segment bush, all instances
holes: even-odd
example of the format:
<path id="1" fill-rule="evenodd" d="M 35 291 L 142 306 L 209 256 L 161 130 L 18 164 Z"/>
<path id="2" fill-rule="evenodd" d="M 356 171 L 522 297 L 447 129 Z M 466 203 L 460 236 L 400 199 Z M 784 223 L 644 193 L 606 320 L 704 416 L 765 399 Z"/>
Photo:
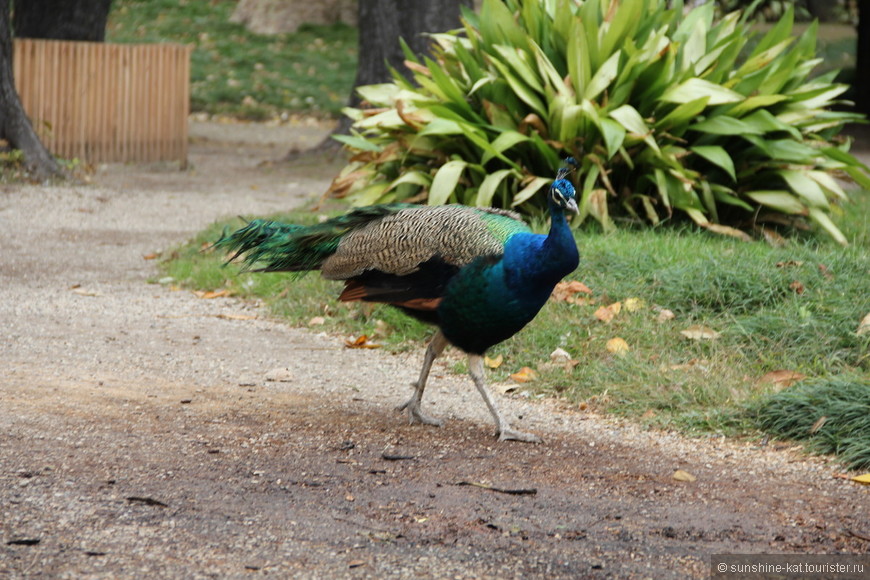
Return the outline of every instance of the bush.
<path id="1" fill-rule="evenodd" d="M 581 163 L 575 177 L 582 195 L 580 220 L 591 215 L 609 230 L 616 216 L 655 224 L 681 214 L 715 231 L 746 237 L 745 233 L 719 224 L 748 228 L 771 211 L 780 222 L 809 217 L 841 243 L 847 241 L 830 219 L 831 205 L 848 197 L 833 176 L 847 176 L 870 188 L 867 169 L 848 153 L 848 141 L 835 137 L 845 123 L 861 119 L 856 113 L 831 110 L 847 86 L 833 83 L 834 73 L 810 78 L 815 65 L 815 24 L 797 39 L 790 35 L 794 18 L 791 10 L 749 51 L 750 28 L 735 11 L 715 23 L 713 2 L 684 13 L 680 1 L 671 10 L 660 0 L 484 0 L 480 14 L 464 12 L 464 29 L 434 36 L 434 57 L 420 61 L 407 51 L 413 81 L 394 73 L 394 82 L 358 89 L 369 108 L 345 110 L 354 119 L 353 134 L 340 138 L 354 154 L 346 170 L 334 182 L 330 192 L 360 205 L 405 200 L 518 208 L 534 217 L 544 215 L 545 200 L 536 194 L 547 186 L 561 158 L 570 154 Z"/>

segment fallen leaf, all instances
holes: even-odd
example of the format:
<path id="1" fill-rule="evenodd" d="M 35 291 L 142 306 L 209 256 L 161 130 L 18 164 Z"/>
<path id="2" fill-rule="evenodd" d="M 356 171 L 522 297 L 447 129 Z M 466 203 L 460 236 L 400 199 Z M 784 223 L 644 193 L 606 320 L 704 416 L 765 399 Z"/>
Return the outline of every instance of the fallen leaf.
<path id="1" fill-rule="evenodd" d="M 748 242 L 753 239 L 745 232 L 729 226 L 707 222 L 708 223 L 700 224 L 705 228 L 715 233 L 722 235 L 726 235 L 740 239 L 742 241 Z"/>
<path id="2" fill-rule="evenodd" d="M 143 259 L 146 260 L 153 260 L 159 257 L 161 253 L 157 252 L 153 252 L 145 255 L 143 255 Z"/>
<path id="3" fill-rule="evenodd" d="M 667 309 L 661 309 L 657 317 L 657 322 L 662 323 L 675 318 L 675 314 L 671 310 Z"/>
<path id="4" fill-rule="evenodd" d="M 607 341 L 606 346 L 606 350 L 611 353 L 621 356 L 624 356 L 630 350 L 629 346 L 625 340 L 619 337 L 615 337 Z"/>
<path id="5" fill-rule="evenodd" d="M 828 417 L 827 416 L 823 416 L 816 420 L 809 430 L 809 434 L 814 434 L 820 430 L 824 425 L 827 421 Z"/>
<path id="6" fill-rule="evenodd" d="M 774 247 L 784 247 L 787 242 L 785 238 L 777 232 L 771 229 L 763 227 L 761 230 L 762 235 L 765 241 L 770 245 Z"/>
<path id="7" fill-rule="evenodd" d="M 615 302 L 607 306 L 599 307 L 594 314 L 597 319 L 608 324 L 620 312 L 622 306 L 621 302 Z"/>
<path id="8" fill-rule="evenodd" d="M 95 290 L 91 290 L 79 287 L 75 287 L 72 291 L 78 295 L 90 297 L 96 297 L 103 296 L 101 292 Z"/>
<path id="9" fill-rule="evenodd" d="M 510 378 L 519 383 L 524 383 L 532 381 L 536 379 L 538 375 L 537 371 L 529 367 L 522 367 L 518 372 L 510 375 Z"/>
<path id="10" fill-rule="evenodd" d="M 228 314 L 222 313 L 217 315 L 217 318 L 229 320 L 252 320 L 257 319 L 257 315 L 235 314 Z"/>
<path id="11" fill-rule="evenodd" d="M 491 389 L 498 393 L 503 395 L 510 392 L 514 391 L 518 389 L 518 385 L 510 383 L 494 383 L 490 385 Z"/>
<path id="12" fill-rule="evenodd" d="M 806 375 L 794 371 L 786 370 L 776 370 L 767 373 L 757 380 L 757 384 L 772 384 L 780 389 L 790 387 L 796 383 L 806 378 Z"/>
<path id="13" fill-rule="evenodd" d="M 353 560 L 348 563 L 348 568 L 356 568 L 361 567 L 366 565 L 366 561 L 360 560 Z"/>
<path id="14" fill-rule="evenodd" d="M 488 356 L 484 356 L 484 363 L 487 367 L 491 369 L 495 369 L 499 368 L 502 364 L 504 359 L 503 360 L 503 355 L 500 354 L 495 357 L 491 358 Z"/>
<path id="15" fill-rule="evenodd" d="M 861 321 L 858 327 L 857 332 L 858 336 L 870 333 L 870 313 L 867 313 Z"/>
<path id="16" fill-rule="evenodd" d="M 367 335 L 362 335 L 354 340 L 346 340 L 344 345 L 348 348 L 359 348 L 370 349 L 381 348 L 380 344 L 369 342 Z"/>
<path id="17" fill-rule="evenodd" d="M 789 285 L 789 288 L 796 292 L 798 294 L 803 294 L 805 290 L 805 288 L 802 283 L 796 280 Z"/>
<path id="18" fill-rule="evenodd" d="M 867 485 L 870 485 L 870 473 L 866 473 L 849 478 L 853 481 Z"/>
<path id="19" fill-rule="evenodd" d="M 576 294 L 581 293 L 592 295 L 592 291 L 584 283 L 577 281 L 569 281 L 567 282 L 559 282 L 553 290 L 551 295 L 554 301 L 563 301 L 571 303 L 576 303 L 577 301 Z"/>
<path id="20" fill-rule="evenodd" d="M 291 371 L 287 368 L 276 368 L 266 373 L 265 380 L 271 382 L 292 382 L 294 377 Z"/>
<path id="21" fill-rule="evenodd" d="M 819 263 L 818 266 L 819 272 L 828 280 L 832 280 L 834 277 L 830 272 L 827 266 L 823 264 Z"/>
<path id="22" fill-rule="evenodd" d="M 721 334 L 708 327 L 700 325 L 692 325 L 679 333 L 690 340 L 713 340 L 719 338 Z"/>
<path id="23" fill-rule="evenodd" d="M 776 264 L 776 268 L 793 267 L 799 267 L 803 265 L 803 261 L 791 260 L 778 262 Z"/>
<path id="24" fill-rule="evenodd" d="M 624 301 L 624 304 L 626 311 L 631 313 L 643 309 L 646 305 L 644 300 L 637 298 L 629 298 Z"/>
<path id="25" fill-rule="evenodd" d="M 325 324 L 325 318 L 321 316 L 315 316 L 308 321 L 308 326 L 312 326 L 321 325 Z"/>
<path id="26" fill-rule="evenodd" d="M 696 477 L 690 473 L 681 469 L 677 469 L 672 475 L 673 480 L 688 482 L 692 482 L 696 481 Z"/>
<path id="27" fill-rule="evenodd" d="M 563 362 L 571 359 L 571 355 L 568 352 L 561 348 L 556 348 L 550 355 L 551 361 L 556 362 Z"/>
<path id="28" fill-rule="evenodd" d="M 225 297 L 229 295 L 229 291 L 225 289 L 221 290 L 211 291 L 202 292 L 204 291 L 199 291 L 193 292 L 197 297 L 203 299 L 213 299 L 221 297 Z"/>

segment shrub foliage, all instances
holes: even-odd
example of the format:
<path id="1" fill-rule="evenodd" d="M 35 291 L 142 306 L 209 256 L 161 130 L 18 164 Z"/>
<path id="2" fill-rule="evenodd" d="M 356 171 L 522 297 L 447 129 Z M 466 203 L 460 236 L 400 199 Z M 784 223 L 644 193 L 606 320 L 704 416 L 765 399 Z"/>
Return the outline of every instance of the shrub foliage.
<path id="1" fill-rule="evenodd" d="M 570 154 L 581 163 L 575 177 L 582 198 L 580 219 L 591 216 L 609 230 L 615 216 L 656 223 L 684 215 L 701 225 L 727 234 L 746 235 L 721 223 L 748 229 L 763 214 L 812 219 L 843 244 L 845 239 L 830 218 L 832 206 L 848 197 L 834 177 L 849 177 L 870 188 L 867 169 L 848 153 L 849 142 L 836 136 L 845 123 L 861 119 L 856 113 L 832 109 L 847 86 L 833 82 L 834 73 L 814 77 L 816 25 L 799 37 L 792 36 L 792 10 L 761 38 L 752 40 L 749 26 L 736 11 L 715 22 L 713 2 L 684 13 L 681 3 L 651 0 L 484 0 L 480 13 L 464 12 L 463 29 L 435 35 L 433 57 L 420 59 L 407 52 L 411 80 L 394 71 L 394 82 L 359 88 L 367 107 L 345 111 L 354 121 L 352 135 L 339 137 L 353 153 L 350 163 L 332 185 L 331 193 L 359 204 L 405 200 L 518 208 L 531 215 L 543 215 L 545 200 L 536 194 L 547 186 L 561 158 Z"/>

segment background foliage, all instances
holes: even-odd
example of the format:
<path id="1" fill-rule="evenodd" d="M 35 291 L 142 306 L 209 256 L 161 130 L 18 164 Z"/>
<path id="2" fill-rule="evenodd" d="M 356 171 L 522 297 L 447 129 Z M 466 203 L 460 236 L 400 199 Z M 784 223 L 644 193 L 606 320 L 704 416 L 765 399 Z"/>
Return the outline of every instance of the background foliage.
<path id="1" fill-rule="evenodd" d="M 559 159 L 568 153 L 580 161 L 581 218 L 591 214 L 607 231 L 613 227 L 612 214 L 656 224 L 679 213 L 710 229 L 740 235 L 715 225 L 721 223 L 752 228 L 761 210 L 812 219 L 843 244 L 846 240 L 830 220 L 831 200 L 844 201 L 847 195 L 830 175 L 846 174 L 867 186 L 870 180 L 836 135 L 844 123 L 858 119 L 854 113 L 832 110 L 848 87 L 834 82 L 834 71 L 814 78 L 816 26 L 811 26 L 798 38 L 792 37 L 792 9 L 750 49 L 750 29 L 737 12 L 716 20 L 714 6 L 709 3 L 684 14 L 680 1 L 670 9 L 658 0 L 520 1 L 484 0 L 480 15 L 467 12 L 462 32 L 432 35 L 438 46 L 433 57 L 413 62 L 413 83 L 396 74 L 394 83 L 360 88 L 371 109 L 350 109 L 356 134 L 342 139 L 356 154 L 345 175 L 334 183 L 333 193 L 360 205 L 409 199 L 436 204 L 454 202 L 482 206 L 516 207 L 535 216 L 545 211 L 542 191 Z"/>

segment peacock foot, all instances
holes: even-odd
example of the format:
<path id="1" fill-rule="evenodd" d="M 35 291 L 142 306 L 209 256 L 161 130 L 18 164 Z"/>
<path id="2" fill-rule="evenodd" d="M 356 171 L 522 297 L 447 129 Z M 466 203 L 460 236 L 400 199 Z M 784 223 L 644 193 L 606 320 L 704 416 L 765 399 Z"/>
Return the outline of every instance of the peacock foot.
<path id="1" fill-rule="evenodd" d="M 543 440 L 538 436 L 534 434 L 520 431 L 509 428 L 500 428 L 498 437 L 499 441 L 503 441 L 510 440 L 533 443 L 543 443 Z"/>
<path id="2" fill-rule="evenodd" d="M 443 421 L 424 414 L 420 409 L 420 402 L 413 398 L 396 408 L 397 411 L 406 411 L 411 424 L 420 424 L 431 425 L 440 427 L 443 426 Z"/>

